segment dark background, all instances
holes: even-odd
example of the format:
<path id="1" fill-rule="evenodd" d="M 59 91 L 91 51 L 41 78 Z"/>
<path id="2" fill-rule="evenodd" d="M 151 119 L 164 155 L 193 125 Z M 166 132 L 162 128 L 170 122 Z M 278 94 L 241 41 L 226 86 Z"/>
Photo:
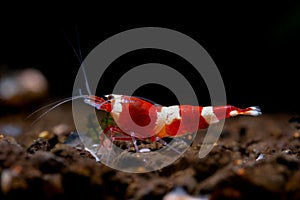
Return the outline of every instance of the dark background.
<path id="1" fill-rule="evenodd" d="M 157 18 L 122 21 L 121 19 L 109 21 L 102 20 L 86 23 L 73 23 L 69 25 L 65 25 L 54 23 L 6 23 L 1 26 L 0 39 L 0 66 L 7 65 L 10 69 L 19 68 L 34 67 L 40 69 L 46 76 L 50 83 L 50 96 L 61 98 L 71 96 L 73 84 L 79 65 L 77 58 L 65 39 L 64 33 L 76 46 L 76 34 L 78 30 L 82 53 L 84 57 L 102 41 L 117 33 L 133 28 L 148 26 L 155 26 L 173 29 L 181 32 L 191 37 L 203 46 L 213 59 L 220 71 L 226 88 L 228 103 L 242 107 L 247 106 L 258 105 L 266 112 L 291 112 L 300 113 L 299 98 L 299 75 L 298 70 L 300 62 L 300 3 L 285 5 L 277 5 L 275 9 L 266 6 L 262 8 L 254 6 L 249 9 L 238 9 L 224 10 L 220 13 L 216 11 L 203 15 L 200 10 L 192 16 L 184 17 L 182 12 L 177 14 L 181 17 L 164 19 Z M 129 65 L 147 62 L 147 56 L 155 58 L 160 54 L 148 52 L 141 54 L 137 54 L 136 58 L 132 55 L 120 61 L 111 68 L 111 73 L 106 75 L 105 83 L 112 85 L 117 78 L 116 74 L 122 72 L 119 67 L 123 61 Z M 168 95 L 164 89 L 156 89 L 156 94 L 147 89 L 148 95 L 140 91 L 139 95 L 144 95 L 160 103 L 167 103 L 159 101 L 164 95 Z M 100 92 L 109 92 L 110 86 L 105 86 Z M 162 60 L 166 61 L 170 58 L 166 56 Z"/>

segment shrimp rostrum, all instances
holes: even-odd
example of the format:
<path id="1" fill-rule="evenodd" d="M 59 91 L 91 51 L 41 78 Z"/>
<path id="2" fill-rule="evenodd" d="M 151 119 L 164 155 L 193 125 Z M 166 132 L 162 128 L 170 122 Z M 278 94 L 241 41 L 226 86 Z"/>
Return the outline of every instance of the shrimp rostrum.
<path id="1" fill-rule="evenodd" d="M 162 138 L 171 137 L 171 138 L 184 136 L 189 133 L 193 133 L 201 129 L 206 129 L 210 125 L 218 122 L 223 119 L 239 115 L 246 115 L 257 116 L 261 114 L 260 108 L 256 106 L 250 107 L 243 109 L 230 105 L 220 106 L 209 106 L 203 107 L 199 106 L 185 105 L 163 106 L 154 104 L 149 101 L 137 97 L 131 96 L 120 95 L 110 94 L 112 95 L 107 95 L 103 98 L 91 95 L 86 96 L 84 102 L 94 107 L 98 110 L 108 112 L 113 119 L 116 125 L 108 125 L 104 130 L 104 134 L 109 135 L 110 141 L 132 141 L 133 143 L 137 140 L 143 140 L 158 141 L 166 144 Z M 136 151 L 139 150 L 135 144 Z"/>

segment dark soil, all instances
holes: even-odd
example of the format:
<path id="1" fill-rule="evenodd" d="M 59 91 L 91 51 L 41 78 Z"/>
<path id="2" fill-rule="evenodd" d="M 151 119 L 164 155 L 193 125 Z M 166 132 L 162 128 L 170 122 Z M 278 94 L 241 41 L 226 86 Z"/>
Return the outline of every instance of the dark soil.
<path id="1" fill-rule="evenodd" d="M 8 117 L 2 118 L 2 124 L 7 123 L 22 127 L 22 133 L 12 137 L 7 133 L 1 135 L 0 144 L 0 161 L 1 183 L 0 199 L 53 199 L 57 200 L 61 199 L 86 198 L 90 196 L 96 199 L 169 199 L 172 195 L 178 199 L 183 196 L 187 199 L 192 197 L 206 199 L 248 199 L 261 198 L 284 199 L 300 199 L 300 134 L 298 118 L 287 114 L 264 114 L 258 117 L 250 117 L 244 116 L 232 118 L 226 120 L 222 135 L 210 153 L 201 160 L 198 155 L 199 150 L 202 145 L 203 131 L 199 131 L 195 143 L 176 161 L 172 164 L 159 170 L 147 173 L 125 173 L 110 168 L 95 160 L 93 156 L 87 151 L 64 144 L 71 132 L 75 130 L 72 121 L 71 110 L 69 106 L 62 106 L 48 115 L 32 126 L 17 121 L 24 116 L 16 116 L 7 122 Z"/>

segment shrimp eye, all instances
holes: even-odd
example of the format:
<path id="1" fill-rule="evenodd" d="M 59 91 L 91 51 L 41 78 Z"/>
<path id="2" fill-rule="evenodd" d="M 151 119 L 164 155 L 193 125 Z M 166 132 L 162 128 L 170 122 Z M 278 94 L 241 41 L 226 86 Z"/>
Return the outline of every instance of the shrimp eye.
<path id="1" fill-rule="evenodd" d="M 109 94 L 111 95 L 105 95 L 105 97 L 109 100 L 113 99 L 113 95 Z"/>

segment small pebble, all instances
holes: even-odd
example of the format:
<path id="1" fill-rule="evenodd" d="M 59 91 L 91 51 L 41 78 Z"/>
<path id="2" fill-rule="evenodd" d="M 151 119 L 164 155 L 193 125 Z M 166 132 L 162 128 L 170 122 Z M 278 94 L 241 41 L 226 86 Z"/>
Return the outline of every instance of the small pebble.
<path id="1" fill-rule="evenodd" d="M 283 150 L 282 152 L 287 154 L 291 154 L 293 152 L 289 149 L 285 149 L 287 150 Z"/>
<path id="2" fill-rule="evenodd" d="M 42 98 L 47 92 L 48 88 L 48 84 L 47 80 L 43 74 L 39 70 L 32 68 L 27 68 L 27 69 L 12 71 L 6 75 L 2 76 L 0 79 L 0 98 L 4 103 L 17 106 L 23 105 L 32 101 Z"/>
<path id="3" fill-rule="evenodd" d="M 293 135 L 294 138 L 299 138 L 300 137 L 300 133 L 299 132 L 295 132 Z"/>
<path id="4" fill-rule="evenodd" d="M 179 187 L 176 188 L 172 191 L 167 194 L 163 197 L 163 200 L 208 200 L 209 198 L 209 196 L 195 197 L 191 196 L 185 192 L 183 188 Z"/>
<path id="5" fill-rule="evenodd" d="M 138 167 L 137 170 L 138 173 L 142 173 L 146 172 L 146 169 L 145 168 L 141 166 L 142 167 Z"/>
<path id="6" fill-rule="evenodd" d="M 1 174 L 1 188 L 3 193 L 6 194 L 9 190 L 10 192 L 12 181 L 12 174 L 11 170 L 7 169 L 4 169 Z"/>
<path id="7" fill-rule="evenodd" d="M 234 161 L 234 164 L 237 165 L 241 165 L 243 163 L 241 159 L 238 159 Z"/>
<path id="8" fill-rule="evenodd" d="M 38 137 L 42 138 L 49 139 L 50 135 L 51 134 L 47 131 L 41 131 L 43 132 L 39 133 Z"/>
<path id="9" fill-rule="evenodd" d="M 256 160 L 257 161 L 264 159 L 264 155 L 263 154 L 259 154 L 259 155 Z"/>
<path id="10" fill-rule="evenodd" d="M 42 138 L 37 138 L 39 139 L 34 140 L 32 144 L 28 147 L 27 152 L 32 153 L 32 154 L 36 152 L 41 150 L 44 151 L 49 151 L 50 149 L 50 145 L 48 141 L 46 139 Z"/>
<path id="11" fill-rule="evenodd" d="M 17 136 L 21 134 L 23 130 L 22 129 L 19 125 L 13 124 L 3 124 L 5 125 L 1 125 L 0 128 L 0 132 L 6 135 L 13 136 L 13 137 Z"/>
<path id="12" fill-rule="evenodd" d="M 69 126 L 65 124 L 60 124 L 54 127 L 52 128 L 54 129 L 52 129 L 55 134 L 58 135 L 58 136 L 63 134 L 69 131 Z"/>
<path id="13" fill-rule="evenodd" d="M 144 149 L 140 149 L 139 152 L 142 153 L 150 152 L 151 150 L 147 148 L 142 148 Z"/>
<path id="14" fill-rule="evenodd" d="M 242 176 L 245 174 L 245 169 L 243 168 L 239 168 L 236 172 L 237 175 Z"/>

